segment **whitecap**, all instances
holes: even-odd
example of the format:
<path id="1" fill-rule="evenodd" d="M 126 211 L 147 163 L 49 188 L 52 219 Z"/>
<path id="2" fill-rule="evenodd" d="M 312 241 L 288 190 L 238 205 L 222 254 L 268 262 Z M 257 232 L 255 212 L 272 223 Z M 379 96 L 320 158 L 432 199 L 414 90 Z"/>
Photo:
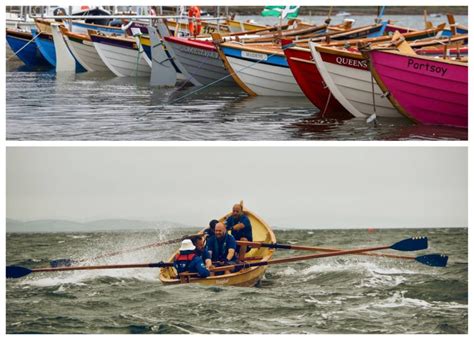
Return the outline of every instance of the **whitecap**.
<path id="1" fill-rule="evenodd" d="M 67 235 L 67 237 L 74 239 L 81 239 L 88 238 L 88 236 L 86 235 Z"/>
<path id="2" fill-rule="evenodd" d="M 404 295 L 407 291 L 396 291 L 393 295 L 386 299 L 381 301 L 378 303 L 372 304 L 373 307 L 388 308 L 408 307 L 425 308 L 431 308 L 432 304 L 424 300 L 411 298 L 405 298 Z"/>

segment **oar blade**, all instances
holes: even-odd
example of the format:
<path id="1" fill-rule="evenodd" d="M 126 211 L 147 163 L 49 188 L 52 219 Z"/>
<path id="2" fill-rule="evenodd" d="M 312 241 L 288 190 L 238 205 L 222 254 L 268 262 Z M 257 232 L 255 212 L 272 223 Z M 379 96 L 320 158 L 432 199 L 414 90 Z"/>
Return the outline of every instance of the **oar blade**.
<path id="1" fill-rule="evenodd" d="M 61 267 L 70 267 L 73 263 L 77 262 L 71 259 L 56 259 L 50 261 L 50 265 L 52 268 Z"/>
<path id="2" fill-rule="evenodd" d="M 16 266 L 7 266 L 6 269 L 6 277 L 9 278 L 19 278 L 27 275 L 31 273 L 33 271 L 29 269 L 24 267 Z"/>
<path id="3" fill-rule="evenodd" d="M 428 254 L 426 255 L 422 255 L 415 258 L 416 261 L 429 266 L 440 267 L 446 267 L 448 261 L 448 257 L 447 255 L 437 254 Z"/>
<path id="4" fill-rule="evenodd" d="M 395 250 L 402 251 L 413 251 L 426 249 L 428 246 L 428 238 L 426 237 L 415 237 L 407 239 L 398 242 L 392 245 L 390 248 Z"/>

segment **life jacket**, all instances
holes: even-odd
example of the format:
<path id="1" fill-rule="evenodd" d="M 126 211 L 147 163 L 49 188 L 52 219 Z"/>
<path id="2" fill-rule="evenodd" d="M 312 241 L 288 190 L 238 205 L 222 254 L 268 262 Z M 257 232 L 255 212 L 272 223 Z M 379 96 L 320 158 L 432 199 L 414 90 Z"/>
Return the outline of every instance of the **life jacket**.
<path id="1" fill-rule="evenodd" d="M 224 242 L 223 242 L 221 247 L 219 247 L 219 244 L 216 236 L 213 237 L 213 242 L 209 242 L 213 244 L 208 245 L 212 248 L 208 249 L 212 251 L 212 259 L 215 261 L 219 261 L 226 260 L 227 252 L 228 252 L 227 241 L 227 233 L 224 238 Z"/>
<path id="2" fill-rule="evenodd" d="M 174 266 L 178 272 L 179 273 L 187 271 L 189 271 L 189 265 L 194 258 L 195 258 L 196 254 L 193 252 L 194 253 L 182 254 L 181 253 L 175 256 Z"/>
<path id="3" fill-rule="evenodd" d="M 197 6 L 190 6 L 188 12 L 189 22 L 188 26 L 189 30 L 189 35 L 192 36 L 196 36 L 200 34 L 201 30 L 201 20 L 199 20 L 200 16 L 200 8 Z M 195 27 L 195 21 L 197 25 Z M 192 18 L 197 18 L 195 19 Z"/>

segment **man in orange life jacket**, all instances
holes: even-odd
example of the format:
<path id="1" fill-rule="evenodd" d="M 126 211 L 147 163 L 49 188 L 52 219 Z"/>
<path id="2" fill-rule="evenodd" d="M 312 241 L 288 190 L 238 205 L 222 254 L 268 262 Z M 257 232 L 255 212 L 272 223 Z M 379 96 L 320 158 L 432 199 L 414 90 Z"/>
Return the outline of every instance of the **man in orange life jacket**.
<path id="1" fill-rule="evenodd" d="M 185 272 L 198 273 L 200 277 L 204 278 L 210 275 L 209 271 L 204 264 L 202 258 L 195 253 L 195 247 L 190 239 L 186 239 L 182 241 L 182 243 L 178 253 L 175 257 L 174 264 L 175 269 L 177 270 L 178 274 Z"/>

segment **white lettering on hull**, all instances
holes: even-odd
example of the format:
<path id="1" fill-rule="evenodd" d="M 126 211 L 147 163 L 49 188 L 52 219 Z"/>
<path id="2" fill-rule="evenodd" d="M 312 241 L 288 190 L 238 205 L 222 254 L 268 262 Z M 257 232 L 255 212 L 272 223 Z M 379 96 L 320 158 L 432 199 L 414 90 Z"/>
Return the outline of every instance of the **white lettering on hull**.
<path id="1" fill-rule="evenodd" d="M 267 60 L 267 55 L 265 54 L 253 52 L 246 51 L 242 51 L 241 54 L 241 56 L 247 58 L 257 60 L 263 60 L 263 61 Z"/>
<path id="2" fill-rule="evenodd" d="M 183 52 L 188 54 L 197 55 L 210 58 L 213 59 L 219 59 L 217 52 L 202 49 L 186 46 L 180 46 L 179 49 Z"/>
<path id="3" fill-rule="evenodd" d="M 366 60 L 361 60 L 349 58 L 341 57 L 337 57 L 336 60 L 337 63 L 341 65 L 343 65 L 352 66 L 357 68 L 368 69 L 367 62 Z"/>

